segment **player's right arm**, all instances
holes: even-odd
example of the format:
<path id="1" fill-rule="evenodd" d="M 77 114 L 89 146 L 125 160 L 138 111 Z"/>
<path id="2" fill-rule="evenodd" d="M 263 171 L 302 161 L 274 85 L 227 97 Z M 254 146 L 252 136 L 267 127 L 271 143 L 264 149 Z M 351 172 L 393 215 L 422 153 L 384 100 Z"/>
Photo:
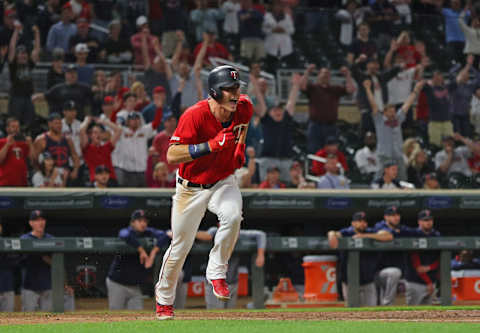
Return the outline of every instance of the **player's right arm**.
<path id="1" fill-rule="evenodd" d="M 230 129 L 223 129 L 212 139 L 208 141 L 196 144 L 174 144 L 170 145 L 167 154 L 167 160 L 169 164 L 176 164 L 189 162 L 193 160 L 213 152 L 218 152 L 235 145 L 235 136 Z"/>

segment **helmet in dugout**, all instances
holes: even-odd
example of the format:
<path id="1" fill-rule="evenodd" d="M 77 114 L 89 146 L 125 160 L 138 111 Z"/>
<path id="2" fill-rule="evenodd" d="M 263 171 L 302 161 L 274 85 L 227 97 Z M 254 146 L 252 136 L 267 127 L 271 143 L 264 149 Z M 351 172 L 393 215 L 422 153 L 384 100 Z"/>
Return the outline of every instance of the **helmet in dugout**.
<path id="1" fill-rule="evenodd" d="M 223 95 L 222 88 L 228 88 L 241 85 L 241 82 L 239 78 L 239 73 L 237 69 L 231 66 L 225 65 L 214 68 L 209 74 L 208 77 L 208 81 L 209 95 L 216 100 L 221 100 Z"/>

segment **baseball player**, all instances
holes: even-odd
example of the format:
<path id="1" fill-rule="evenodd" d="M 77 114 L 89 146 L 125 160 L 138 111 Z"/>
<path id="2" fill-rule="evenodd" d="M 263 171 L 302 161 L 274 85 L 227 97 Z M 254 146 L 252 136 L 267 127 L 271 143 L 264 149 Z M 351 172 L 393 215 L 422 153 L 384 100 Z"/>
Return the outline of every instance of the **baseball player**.
<path id="1" fill-rule="evenodd" d="M 439 251 L 424 251 L 420 252 L 414 252 L 410 254 L 409 261 L 406 272 L 406 299 L 407 305 L 427 305 L 431 304 L 435 293 L 436 281 L 438 280 L 439 256 Z M 418 227 L 416 237 L 439 237 L 440 233 L 433 228 L 434 218 L 431 214 L 431 210 L 423 210 L 418 213 Z"/>
<path id="2" fill-rule="evenodd" d="M 109 310 L 116 310 L 125 309 L 134 310 L 143 310 L 143 296 L 139 286 L 146 280 L 150 268 L 153 266 L 156 255 L 169 239 L 163 231 L 154 228 L 148 227 L 148 220 L 146 216 L 145 211 L 140 209 L 132 213 L 129 227 L 121 229 L 118 236 L 129 245 L 137 249 L 139 255 L 135 254 L 116 255 L 110 267 L 106 282 L 108 293 Z M 148 255 L 138 240 L 143 237 L 149 237 L 154 238 L 158 241 Z"/>
<path id="3" fill-rule="evenodd" d="M 238 289 L 238 279 L 240 260 L 240 256 L 236 255 L 233 255 L 228 262 L 228 268 L 226 276 L 226 280 L 230 293 L 230 299 L 226 302 L 221 301 L 214 295 L 212 286 L 208 283 L 205 287 L 205 300 L 207 309 L 227 309 L 235 308 L 237 299 Z M 260 230 L 255 230 L 240 230 L 239 237 L 256 240 L 257 246 L 256 267 L 263 267 L 265 260 L 265 252 L 267 240 L 266 233 Z M 196 238 L 203 241 L 212 241 L 218 231 L 218 227 L 212 227 L 205 231 L 198 231 Z"/>
<path id="4" fill-rule="evenodd" d="M 50 311 L 52 306 L 51 279 L 51 255 L 47 254 L 31 254 L 26 256 L 23 262 L 24 267 L 21 299 L 22 297 L 22 309 L 29 312 L 38 310 L 45 311 Z M 45 232 L 46 220 L 42 211 L 38 210 L 33 210 L 30 215 L 29 224 L 32 230 L 30 233 L 25 234 L 20 237 L 22 239 L 30 239 L 37 240 L 54 238 L 53 236 Z"/>
<path id="5" fill-rule="evenodd" d="M 0 256 L 0 312 L 14 312 L 14 268 L 18 262 L 18 255 L 10 253 L 2 253 Z M 0 238 L 3 233 L 3 227 L 0 222 Z"/>
<path id="6" fill-rule="evenodd" d="M 351 226 L 337 231 L 328 231 L 328 239 L 330 247 L 334 249 L 338 248 L 338 239 L 342 237 L 363 238 L 370 238 L 379 241 L 391 241 L 393 238 L 391 234 L 383 230 L 376 231 L 372 228 L 368 228 L 368 224 L 366 220 L 366 214 L 363 212 L 356 212 L 352 217 Z M 374 278 L 377 270 L 378 256 L 376 252 L 361 252 L 360 255 L 360 306 L 377 306 L 377 292 L 374 282 Z M 347 287 L 348 281 L 347 271 L 348 257 L 348 253 L 341 253 L 340 258 L 340 265 L 342 290 L 346 303 L 348 299 Z"/>
<path id="7" fill-rule="evenodd" d="M 400 280 L 405 274 L 407 257 L 403 251 L 390 251 L 386 252 L 380 253 L 379 262 L 379 267 L 378 281 L 380 293 L 380 305 L 393 305 L 397 291 L 397 287 Z M 374 229 L 376 231 L 383 230 L 391 234 L 394 238 L 401 237 L 408 237 L 413 236 L 417 233 L 416 229 L 406 226 L 401 224 L 401 216 L 396 206 L 388 206 L 384 212 L 384 220 L 381 221 L 375 224 Z"/>
<path id="8" fill-rule="evenodd" d="M 201 101 L 186 110 L 181 117 L 177 128 L 171 138 L 167 156 L 168 163 L 180 163 L 177 175 L 176 193 L 173 197 L 171 224 L 173 235 L 171 244 L 165 254 L 156 289 L 156 316 L 158 320 L 173 319 L 173 307 L 176 283 L 185 259 L 193 244 L 200 223 L 207 209 L 218 216 L 220 226 L 215 236 L 214 246 L 210 252 L 206 273 L 206 278 L 212 286 L 214 295 L 219 299 L 227 301 L 230 297 L 226 278 L 228 263 L 238 237 L 242 215 L 242 197 L 233 173 L 245 163 L 245 141 L 246 133 L 253 111 L 252 103 L 246 95 L 240 95 L 239 72 L 232 66 L 219 66 L 210 72 L 208 78 L 209 98 Z"/>

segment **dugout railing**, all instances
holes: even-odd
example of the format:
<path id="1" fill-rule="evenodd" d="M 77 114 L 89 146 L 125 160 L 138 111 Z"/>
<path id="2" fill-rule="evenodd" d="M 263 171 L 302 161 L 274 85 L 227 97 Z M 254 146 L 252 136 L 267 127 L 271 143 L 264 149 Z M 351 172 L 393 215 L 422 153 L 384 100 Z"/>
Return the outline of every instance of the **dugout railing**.
<path id="1" fill-rule="evenodd" d="M 325 237 L 270 237 L 267 241 L 267 252 L 310 251 L 314 253 L 336 252 L 341 250 L 349 252 L 349 260 L 347 268 L 347 273 L 349 277 L 348 292 L 349 297 L 347 306 L 352 307 L 359 307 L 359 277 L 360 265 L 359 260 L 361 251 L 440 251 L 440 297 L 442 305 L 451 305 L 452 301 L 451 292 L 450 264 L 453 251 L 467 249 L 476 250 L 480 249 L 480 237 L 449 237 L 427 238 L 398 238 L 390 242 L 379 242 L 368 239 L 354 239 L 350 238 L 340 239 L 338 250 L 331 250 Z M 64 255 L 68 253 L 136 253 L 135 249 L 127 245 L 121 240 L 117 238 L 108 238 L 73 237 L 69 238 L 56 238 L 44 240 L 38 240 L 11 238 L 0 238 L 0 252 L 21 253 L 52 253 L 52 295 L 54 312 L 64 312 L 64 307 L 63 301 L 65 276 L 64 265 Z M 249 239 L 240 238 L 234 251 L 251 254 L 251 279 L 253 303 L 255 308 L 264 308 L 264 269 L 255 265 L 256 242 Z M 192 255 L 207 254 L 212 246 L 205 244 L 195 244 L 192 250 Z M 153 245 L 153 240 L 146 239 L 143 244 L 148 247 Z M 157 256 L 156 272 L 162 256 Z"/>

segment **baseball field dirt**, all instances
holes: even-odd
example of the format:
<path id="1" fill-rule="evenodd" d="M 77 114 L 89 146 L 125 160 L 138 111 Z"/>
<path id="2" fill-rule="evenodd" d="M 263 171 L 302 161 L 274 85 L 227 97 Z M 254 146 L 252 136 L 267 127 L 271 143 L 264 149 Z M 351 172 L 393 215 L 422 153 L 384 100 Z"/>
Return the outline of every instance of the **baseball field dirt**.
<path id="1" fill-rule="evenodd" d="M 361 311 L 350 311 L 320 310 L 308 311 L 303 310 L 237 311 L 206 311 L 190 310 L 176 311 L 175 320 L 254 320 L 295 321 L 301 320 L 314 321 L 373 321 L 396 322 L 439 322 L 462 323 L 480 323 L 480 310 L 456 309 L 448 309 L 434 310 L 428 309 L 376 311 L 371 310 Z M 0 315 L 0 325 L 38 324 L 63 323 L 85 323 L 135 321 L 146 321 L 154 319 L 154 313 L 145 311 L 137 312 L 94 312 L 81 311 L 77 312 L 61 314 L 41 313 L 16 313 Z"/>

